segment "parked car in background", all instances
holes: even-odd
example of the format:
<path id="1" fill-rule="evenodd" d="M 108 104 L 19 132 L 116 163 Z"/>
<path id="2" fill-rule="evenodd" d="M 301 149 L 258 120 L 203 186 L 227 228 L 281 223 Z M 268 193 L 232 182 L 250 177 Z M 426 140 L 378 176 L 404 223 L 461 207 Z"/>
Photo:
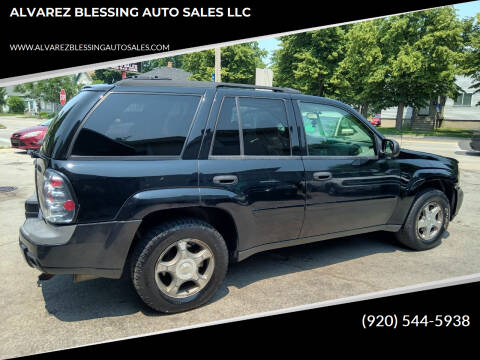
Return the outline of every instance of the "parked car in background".
<path id="1" fill-rule="evenodd" d="M 29 150 L 39 149 L 49 125 L 53 119 L 49 119 L 44 122 L 38 125 L 20 130 L 14 132 L 11 136 L 11 144 L 12 148 L 16 148 L 20 149 Z"/>
<path id="2" fill-rule="evenodd" d="M 470 146 L 473 150 L 480 151 L 480 131 L 477 131 L 473 133 L 473 135 L 472 139 L 470 143 Z"/>
<path id="3" fill-rule="evenodd" d="M 381 115 L 382 114 L 379 113 L 375 114 L 372 118 L 371 120 L 370 118 L 370 123 L 374 126 L 381 126 Z"/>

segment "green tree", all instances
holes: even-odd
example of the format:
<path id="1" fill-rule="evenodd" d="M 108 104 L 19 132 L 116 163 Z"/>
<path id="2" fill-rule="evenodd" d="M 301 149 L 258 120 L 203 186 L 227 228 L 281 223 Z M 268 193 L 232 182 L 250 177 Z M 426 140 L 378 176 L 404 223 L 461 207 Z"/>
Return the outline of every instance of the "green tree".
<path id="1" fill-rule="evenodd" d="M 255 68 L 265 68 L 263 58 L 267 55 L 267 51 L 262 49 L 258 46 L 258 42 L 253 42 L 249 43 L 241 44 L 221 48 L 221 70 L 222 82 L 231 82 L 249 84 L 255 84 Z M 214 73 L 215 60 L 214 49 L 208 50 L 184 55 L 182 61 L 182 68 L 192 73 L 191 80 L 207 81 L 211 81 L 211 74 Z"/>
<path id="2" fill-rule="evenodd" d="M 100 70 L 95 70 L 94 74 L 92 75 L 92 79 L 96 84 L 103 83 L 108 84 L 112 84 L 122 79 L 122 76 L 121 71 L 112 69 L 98 69 Z"/>
<path id="3" fill-rule="evenodd" d="M 178 56 L 173 56 L 157 59 L 150 60 L 142 62 L 142 66 L 141 71 L 143 73 L 153 70 L 154 68 L 163 67 L 168 65 L 168 62 L 172 62 L 174 68 L 182 68 L 183 62 L 183 55 L 176 55 Z"/>
<path id="4" fill-rule="evenodd" d="M 67 101 L 76 95 L 80 90 L 82 86 L 81 84 L 77 84 L 74 76 L 63 76 L 55 78 L 33 82 L 15 86 L 15 91 L 25 94 L 28 97 L 37 101 L 42 100 L 46 102 L 50 102 L 58 106 L 60 103 L 59 95 L 62 88 L 66 91 Z"/>
<path id="5" fill-rule="evenodd" d="M 461 65 L 462 73 L 473 78 L 475 83 L 470 87 L 475 90 L 474 93 L 480 93 L 480 12 L 476 16 L 476 23 L 473 18 L 467 19 L 464 23 L 464 36 L 465 46 Z M 480 101 L 475 105 L 480 106 Z"/>
<path id="6" fill-rule="evenodd" d="M 385 74 L 386 73 L 385 60 L 378 42 L 380 36 L 379 29 L 383 20 L 374 20 L 355 24 L 346 35 L 344 50 L 344 58 L 339 64 L 332 78 L 331 82 L 335 87 L 335 93 L 337 98 L 360 109 L 363 116 L 367 117 L 369 109 L 374 109 L 378 111 L 384 107 Z"/>
<path id="7" fill-rule="evenodd" d="M 0 111 L 2 111 L 2 108 L 5 104 L 6 106 L 6 89 L 2 87 L 0 87 Z"/>
<path id="8" fill-rule="evenodd" d="M 423 25 L 423 16 L 421 12 L 404 15 L 391 17 L 386 20 L 382 25 L 380 43 L 384 51 L 386 66 L 386 85 L 385 94 L 386 106 L 397 106 L 396 123 L 396 128 L 400 130 L 402 126 L 403 116 L 404 110 L 406 106 L 420 107 L 424 105 L 425 97 L 428 97 L 427 90 L 418 85 L 421 83 L 421 70 L 424 60 L 421 52 L 414 45 L 422 36 L 421 29 Z"/>
<path id="9" fill-rule="evenodd" d="M 396 128 L 401 130 L 404 106 L 412 106 L 414 110 L 428 105 L 430 109 L 430 116 L 435 116 L 437 103 L 439 98 L 442 110 L 447 97 L 456 97 L 457 89 L 455 83 L 455 76 L 458 72 L 458 66 L 463 45 L 462 33 L 463 29 L 462 23 L 457 19 L 454 7 L 443 7 L 441 8 L 402 15 L 389 18 L 382 25 L 380 42 L 385 57 L 386 71 L 385 106 L 397 106 Z"/>
<path id="10" fill-rule="evenodd" d="M 9 98 L 8 96 L 7 104 L 9 108 L 9 112 L 14 113 L 23 113 L 26 107 L 25 100 L 18 96 L 10 96 Z"/>
<path id="11" fill-rule="evenodd" d="M 346 27 L 333 27 L 319 30 L 280 37 L 281 42 L 280 49 L 276 50 L 272 58 L 273 62 L 272 69 L 274 73 L 275 86 L 289 87 L 297 89 L 307 94 L 322 96 L 335 96 L 332 78 L 336 70 L 339 63 L 343 58 L 341 49 L 344 43 Z"/>

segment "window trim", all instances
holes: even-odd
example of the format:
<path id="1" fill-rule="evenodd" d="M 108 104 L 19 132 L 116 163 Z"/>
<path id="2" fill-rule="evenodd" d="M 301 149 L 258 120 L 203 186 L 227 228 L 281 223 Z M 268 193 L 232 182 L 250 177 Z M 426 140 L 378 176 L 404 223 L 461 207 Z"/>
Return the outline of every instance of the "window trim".
<path id="1" fill-rule="evenodd" d="M 303 156 L 297 155 L 290 155 L 292 156 L 284 155 L 212 155 L 207 159 L 212 160 L 291 160 L 289 159 L 301 160 Z"/>
<path id="2" fill-rule="evenodd" d="M 307 101 L 296 99 L 299 116 L 300 125 L 305 145 L 305 150 L 307 154 L 302 157 L 304 159 L 308 159 L 341 160 L 355 159 L 368 160 L 378 160 L 379 156 L 377 136 L 376 135 L 363 120 L 359 118 L 353 113 L 347 109 L 330 104 L 321 102 Z M 319 105 L 328 106 L 345 111 L 359 121 L 371 135 L 373 140 L 375 156 L 348 156 L 342 155 L 338 156 L 332 155 L 310 155 L 309 152 L 305 128 L 305 126 L 301 112 L 300 102 L 311 104 Z"/>
<path id="3" fill-rule="evenodd" d="M 207 159 L 218 160 L 226 159 L 231 160 L 237 159 L 241 160 L 256 159 L 284 159 L 297 158 L 293 154 L 293 150 L 291 132 L 291 120 L 288 115 L 288 109 L 286 103 L 287 102 L 285 98 L 274 98 L 266 96 L 236 95 L 224 95 L 218 111 L 217 118 L 215 121 L 215 125 L 213 128 L 213 134 Z M 263 99 L 272 100 L 278 100 L 282 101 L 286 117 L 289 132 L 290 154 L 288 155 L 244 155 L 243 129 L 239 106 L 239 98 Z M 212 154 L 215 141 L 217 126 L 225 98 L 234 98 L 237 111 L 237 115 L 239 126 L 240 155 L 214 155 Z"/>
<path id="4" fill-rule="evenodd" d="M 166 160 L 173 159 L 177 160 L 182 158 L 184 152 L 186 147 L 194 124 L 200 109 L 202 102 L 205 97 L 205 93 L 201 94 L 197 93 L 185 93 L 163 92 L 128 91 L 110 91 L 102 96 L 102 97 L 87 113 L 80 123 L 69 146 L 66 157 L 69 160 L 126 160 L 124 161 L 133 160 Z M 78 155 L 72 154 L 72 152 L 80 132 L 92 114 L 111 94 L 127 94 L 162 95 L 189 96 L 195 96 L 199 98 L 199 100 L 191 122 L 181 151 L 179 155 L 103 155 L 99 156 L 95 155 Z"/>

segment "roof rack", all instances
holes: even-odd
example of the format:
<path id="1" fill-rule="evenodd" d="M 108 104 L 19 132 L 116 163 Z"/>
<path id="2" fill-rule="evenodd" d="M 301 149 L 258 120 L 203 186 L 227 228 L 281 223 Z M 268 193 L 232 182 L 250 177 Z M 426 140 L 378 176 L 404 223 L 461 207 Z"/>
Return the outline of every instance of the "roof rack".
<path id="1" fill-rule="evenodd" d="M 139 75 L 135 75 L 131 77 L 127 77 L 130 79 L 147 80 L 173 80 L 170 78 L 164 77 L 160 77 L 157 75 L 145 76 Z"/>
<path id="2" fill-rule="evenodd" d="M 289 88 L 273 87 L 258 85 L 219 82 L 219 83 L 203 81 L 195 81 L 183 80 L 179 81 L 168 78 L 164 78 L 156 76 L 150 76 L 134 75 L 136 76 L 128 77 L 118 82 L 119 84 L 126 85 L 129 80 L 141 81 L 144 80 L 165 80 L 165 83 L 160 82 L 155 85 L 168 86 L 170 85 L 175 86 L 183 86 L 202 87 L 225 88 L 233 88 L 250 89 L 267 90 L 275 92 L 292 93 L 301 94 L 301 91 L 295 89 Z"/>
<path id="3" fill-rule="evenodd" d="M 243 84 L 227 83 L 215 83 L 215 87 L 221 87 L 238 88 L 255 89 L 266 90 L 270 90 L 275 92 L 296 93 L 302 93 L 296 89 L 288 88 L 273 87 L 258 85 Z"/>

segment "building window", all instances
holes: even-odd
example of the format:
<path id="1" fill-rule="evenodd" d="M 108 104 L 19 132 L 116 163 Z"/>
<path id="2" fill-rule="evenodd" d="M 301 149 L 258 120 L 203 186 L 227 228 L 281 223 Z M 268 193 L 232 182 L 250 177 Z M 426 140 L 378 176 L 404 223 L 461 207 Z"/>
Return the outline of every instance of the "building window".
<path id="1" fill-rule="evenodd" d="M 472 93 L 463 93 L 459 96 L 458 96 L 454 103 L 455 106 L 471 106 L 472 97 Z"/>

